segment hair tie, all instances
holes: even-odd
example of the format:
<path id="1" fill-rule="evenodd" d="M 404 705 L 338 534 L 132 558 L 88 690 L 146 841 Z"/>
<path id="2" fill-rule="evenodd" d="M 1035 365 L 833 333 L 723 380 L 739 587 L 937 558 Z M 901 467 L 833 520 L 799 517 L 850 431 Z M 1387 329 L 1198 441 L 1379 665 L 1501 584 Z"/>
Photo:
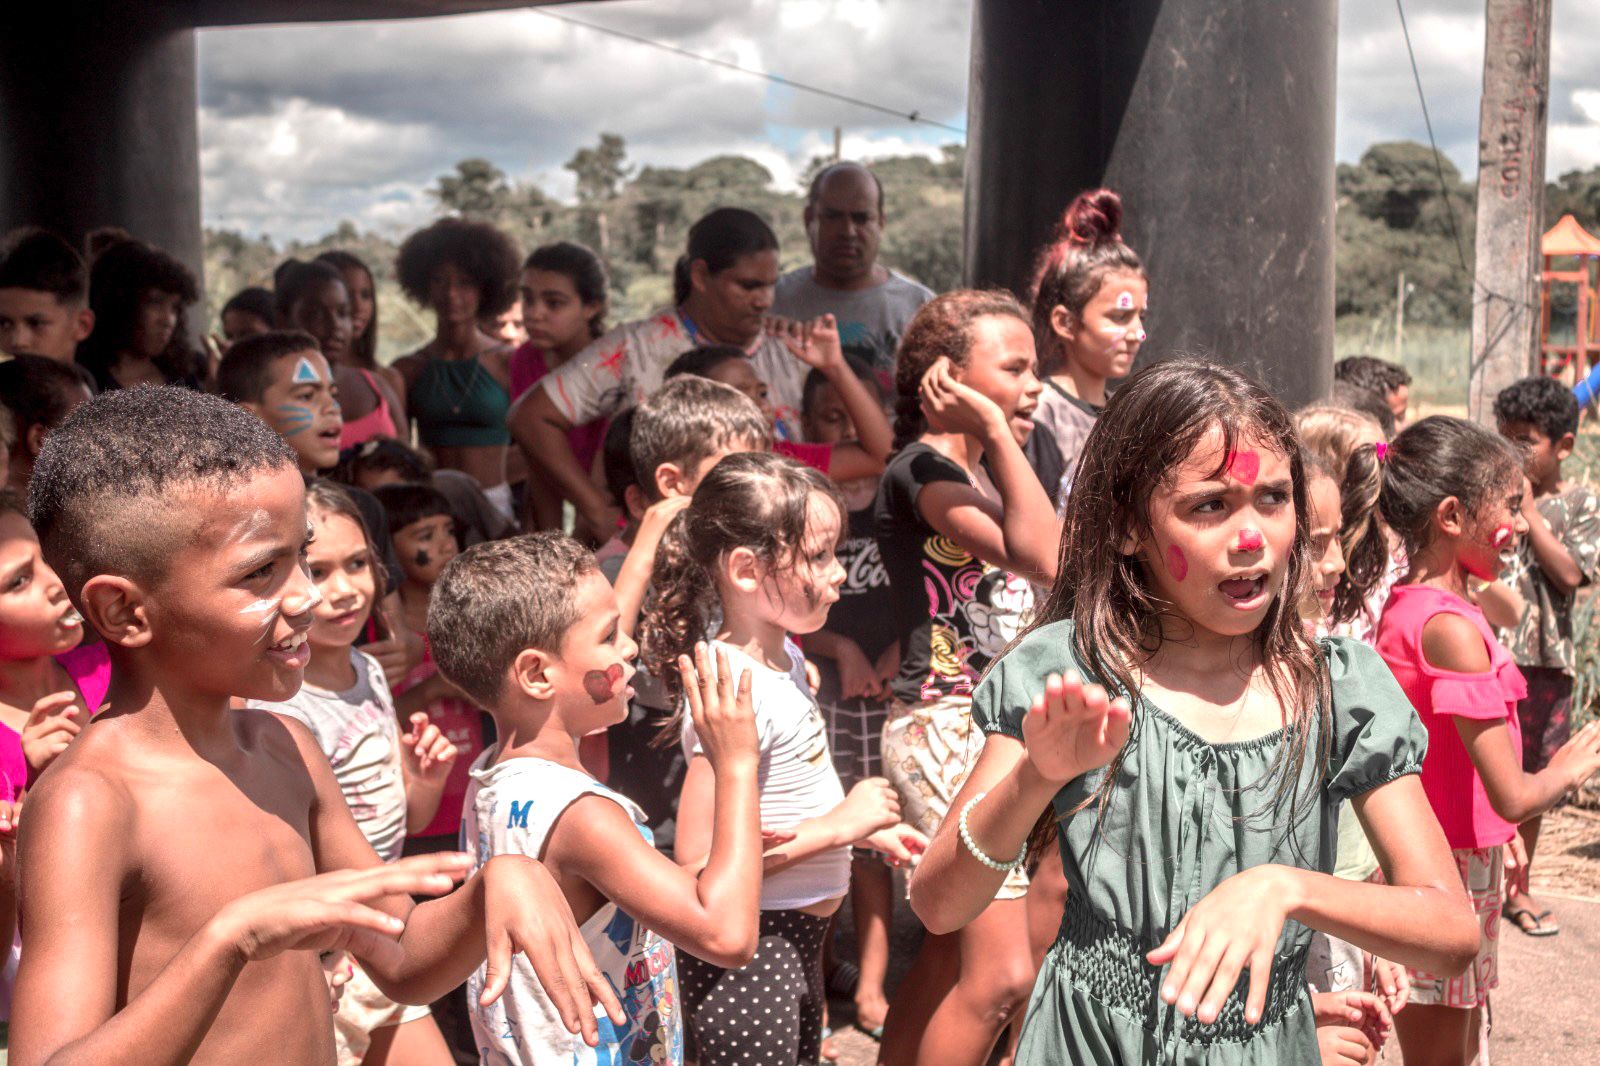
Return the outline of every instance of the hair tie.
<path id="1" fill-rule="evenodd" d="M 1380 463 L 1385 461 L 1389 448 L 1388 442 L 1382 441 L 1378 441 L 1373 444 L 1376 460 Z"/>

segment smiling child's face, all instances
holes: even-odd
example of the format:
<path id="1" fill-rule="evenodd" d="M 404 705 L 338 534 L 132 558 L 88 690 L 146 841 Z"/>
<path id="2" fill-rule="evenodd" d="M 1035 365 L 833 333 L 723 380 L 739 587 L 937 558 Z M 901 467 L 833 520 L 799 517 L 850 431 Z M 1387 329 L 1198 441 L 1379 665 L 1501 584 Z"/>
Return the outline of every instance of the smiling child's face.
<path id="1" fill-rule="evenodd" d="M 1154 488 L 1149 501 L 1150 534 L 1128 548 L 1140 556 L 1154 592 L 1194 625 L 1223 637 L 1252 633 L 1263 621 L 1275 597 L 1282 591 L 1295 538 L 1296 522 L 1290 461 L 1283 453 L 1241 433 L 1232 453 L 1225 453 L 1221 428 L 1212 428 L 1170 478 Z"/>
<path id="2" fill-rule="evenodd" d="M 377 598 L 372 559 L 364 530 L 347 515 L 313 508 L 310 517 L 313 539 L 307 551 L 306 564 L 323 600 L 314 613 L 314 621 L 309 634 L 311 644 L 316 647 L 343 649 L 351 646 L 359 636 Z"/>

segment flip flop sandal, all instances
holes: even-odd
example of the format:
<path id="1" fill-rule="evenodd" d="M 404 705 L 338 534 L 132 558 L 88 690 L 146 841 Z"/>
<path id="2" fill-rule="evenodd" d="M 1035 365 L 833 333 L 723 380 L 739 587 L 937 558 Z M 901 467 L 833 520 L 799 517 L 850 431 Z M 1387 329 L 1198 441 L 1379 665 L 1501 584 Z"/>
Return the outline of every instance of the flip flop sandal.
<path id="1" fill-rule="evenodd" d="M 1543 920 L 1552 917 L 1552 912 L 1546 909 L 1536 913 L 1528 908 L 1516 908 L 1505 911 L 1505 917 L 1523 933 L 1531 937 L 1548 937 L 1558 935 L 1560 931 L 1559 926 L 1546 927 Z M 1523 922 L 1524 917 L 1532 922 L 1531 927 Z"/>
<path id="2" fill-rule="evenodd" d="M 822 1032 L 822 1040 L 820 1048 L 820 1057 L 827 1062 L 837 1062 L 840 1057 L 840 1052 L 833 1039 L 833 1030 L 825 1026 Z"/>

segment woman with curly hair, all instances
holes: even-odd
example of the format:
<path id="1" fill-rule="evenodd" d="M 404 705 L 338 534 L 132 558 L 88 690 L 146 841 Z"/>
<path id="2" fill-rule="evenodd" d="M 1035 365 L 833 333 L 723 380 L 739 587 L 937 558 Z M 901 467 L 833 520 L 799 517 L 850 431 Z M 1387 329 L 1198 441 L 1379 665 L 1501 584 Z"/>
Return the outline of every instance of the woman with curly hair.
<path id="1" fill-rule="evenodd" d="M 475 478 L 496 507 L 512 518 L 515 512 L 507 476 L 508 431 L 505 418 L 510 405 L 510 348 L 480 330 L 479 319 L 498 314 L 513 303 L 519 264 L 518 250 L 507 236 L 487 223 L 447 217 L 406 238 L 398 253 L 397 276 L 405 295 L 436 314 L 436 336 L 429 344 L 394 363 L 406 384 L 406 405 L 417 426 L 419 441 L 432 452 L 438 467 L 461 470 Z"/>
<path id="2" fill-rule="evenodd" d="M 98 254 L 91 265 L 90 305 L 95 317 L 95 329 L 78 347 L 76 358 L 93 376 L 100 391 L 144 384 L 174 384 L 202 390 L 206 384 L 207 370 L 199 352 L 190 347 L 185 320 L 187 306 L 199 300 L 200 290 L 194 274 L 173 256 L 144 242 L 127 239 L 113 242 Z"/>

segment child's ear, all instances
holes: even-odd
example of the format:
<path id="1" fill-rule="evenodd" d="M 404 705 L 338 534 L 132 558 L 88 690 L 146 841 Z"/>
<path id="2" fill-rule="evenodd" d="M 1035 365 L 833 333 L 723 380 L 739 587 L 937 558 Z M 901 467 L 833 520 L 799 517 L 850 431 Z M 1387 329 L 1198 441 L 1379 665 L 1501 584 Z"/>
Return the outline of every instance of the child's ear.
<path id="1" fill-rule="evenodd" d="M 80 342 L 86 339 L 92 332 L 95 320 L 94 310 L 84 307 L 76 312 L 74 316 L 74 323 L 73 336 L 75 341 Z"/>
<path id="2" fill-rule="evenodd" d="M 40 422 L 29 427 L 25 436 L 24 453 L 30 460 L 35 460 L 39 454 L 44 440 L 50 430 Z"/>
<path id="3" fill-rule="evenodd" d="M 667 462 L 659 465 L 654 472 L 654 477 L 658 495 L 663 498 L 688 494 L 683 491 L 684 473 L 676 463 Z"/>
<path id="4" fill-rule="evenodd" d="M 746 547 L 738 547 L 729 552 L 724 563 L 727 577 L 737 590 L 748 593 L 753 593 L 759 590 L 764 576 L 760 561 L 754 552 Z"/>
<path id="5" fill-rule="evenodd" d="M 267 419 L 264 413 L 264 408 L 262 404 L 252 401 L 239 401 L 239 406 L 248 411 L 262 421 L 267 423 L 270 427 L 271 423 Z"/>
<path id="6" fill-rule="evenodd" d="M 546 654 L 535 649 L 529 648 L 518 653 L 510 669 L 510 681 L 522 694 L 535 700 L 550 701 L 555 695 L 555 685 L 549 671 L 551 660 Z"/>
<path id="7" fill-rule="evenodd" d="M 624 490 L 623 496 L 625 508 L 631 520 L 640 521 L 648 507 L 641 489 L 636 485 L 629 485 Z"/>
<path id="8" fill-rule="evenodd" d="M 1575 449 L 1575 435 L 1569 432 L 1562 435 L 1554 444 L 1554 453 L 1558 462 L 1562 462 L 1571 457 Z"/>
<path id="9" fill-rule="evenodd" d="M 1435 507 L 1434 522 L 1442 532 L 1449 536 L 1458 537 L 1462 535 L 1465 529 L 1465 512 L 1457 496 L 1448 496 Z"/>
<path id="10" fill-rule="evenodd" d="M 1050 323 L 1053 332 L 1064 341 L 1071 342 L 1074 338 L 1080 324 L 1077 316 L 1063 305 L 1057 304 L 1051 308 Z"/>
<path id="11" fill-rule="evenodd" d="M 152 637 L 142 591 L 133 581 L 120 575 L 103 575 L 92 576 L 84 585 L 80 595 L 81 611 L 86 621 L 108 641 L 126 648 L 146 647 Z"/>

